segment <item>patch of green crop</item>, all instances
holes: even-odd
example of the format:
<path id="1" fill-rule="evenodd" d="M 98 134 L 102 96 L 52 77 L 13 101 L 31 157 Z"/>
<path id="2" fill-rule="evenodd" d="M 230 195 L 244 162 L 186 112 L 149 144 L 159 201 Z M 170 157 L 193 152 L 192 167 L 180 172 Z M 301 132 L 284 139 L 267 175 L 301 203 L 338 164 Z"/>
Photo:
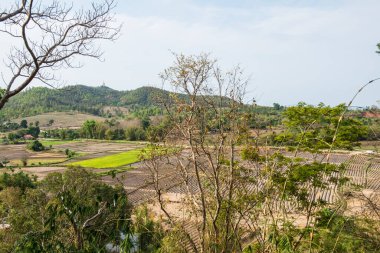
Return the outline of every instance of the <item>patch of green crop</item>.
<path id="1" fill-rule="evenodd" d="M 115 168 L 134 163 L 139 162 L 141 159 L 141 152 L 143 149 L 139 148 L 141 149 L 136 149 L 112 155 L 95 158 L 76 162 L 70 164 L 70 165 L 75 166 L 80 166 L 88 168 Z"/>

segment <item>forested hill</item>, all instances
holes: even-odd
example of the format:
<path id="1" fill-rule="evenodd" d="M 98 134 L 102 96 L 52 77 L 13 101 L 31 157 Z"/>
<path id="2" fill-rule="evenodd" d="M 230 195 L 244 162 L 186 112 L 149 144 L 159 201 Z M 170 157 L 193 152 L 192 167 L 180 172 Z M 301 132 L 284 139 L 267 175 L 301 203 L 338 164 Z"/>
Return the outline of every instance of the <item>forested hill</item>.
<path id="1" fill-rule="evenodd" d="M 98 115 L 101 113 L 101 109 L 105 106 L 118 106 L 127 107 L 135 105 L 142 106 L 148 106 L 157 104 L 157 97 L 169 97 L 169 92 L 164 90 L 152 87 L 143 87 L 129 91 L 118 91 L 105 86 L 96 87 L 92 87 L 81 85 L 69 86 L 59 89 L 52 89 L 44 87 L 35 87 L 27 90 L 12 98 L 0 112 L 0 119 L 9 119 L 35 115 L 48 112 L 59 111 L 69 111 L 73 110 Z"/>

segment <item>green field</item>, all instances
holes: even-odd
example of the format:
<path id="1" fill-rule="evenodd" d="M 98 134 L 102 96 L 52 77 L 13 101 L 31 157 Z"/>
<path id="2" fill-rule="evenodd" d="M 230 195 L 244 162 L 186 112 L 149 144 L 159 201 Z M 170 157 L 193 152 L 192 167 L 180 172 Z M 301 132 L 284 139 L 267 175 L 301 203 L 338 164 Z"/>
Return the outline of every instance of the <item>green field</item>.
<path id="1" fill-rule="evenodd" d="M 144 149 L 139 148 L 141 149 L 136 149 L 112 155 L 96 158 L 86 160 L 72 163 L 70 165 L 76 166 L 80 166 L 88 168 L 116 168 L 125 165 L 131 164 L 140 161 L 140 157 L 141 151 Z"/>

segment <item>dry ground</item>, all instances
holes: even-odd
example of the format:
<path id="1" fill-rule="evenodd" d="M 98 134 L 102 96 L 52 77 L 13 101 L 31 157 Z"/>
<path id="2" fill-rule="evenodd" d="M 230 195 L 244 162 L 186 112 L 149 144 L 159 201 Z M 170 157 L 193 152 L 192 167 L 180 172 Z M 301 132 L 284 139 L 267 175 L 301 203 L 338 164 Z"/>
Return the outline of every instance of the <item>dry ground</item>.
<path id="1" fill-rule="evenodd" d="M 21 119 L 26 119 L 29 123 L 33 123 L 39 120 L 40 127 L 44 130 L 48 129 L 67 128 L 76 129 L 81 127 L 86 120 L 105 121 L 105 118 L 100 117 L 88 114 L 81 113 L 77 112 L 49 112 L 51 113 L 46 113 L 38 115 L 22 118 L 12 120 L 12 122 L 20 123 Z M 55 120 L 51 127 L 48 124 L 49 120 Z"/>
<path id="2" fill-rule="evenodd" d="M 31 174 L 35 174 L 39 179 L 43 178 L 48 174 L 52 172 L 61 172 L 66 169 L 66 165 L 78 161 L 110 155 L 144 147 L 145 143 L 131 142 L 111 142 L 105 141 L 85 140 L 83 141 L 73 142 L 57 145 L 53 145 L 53 149 L 51 150 L 40 152 L 33 152 L 26 149 L 26 144 L 10 145 L 0 145 L 0 161 L 5 160 L 11 161 L 9 165 L 20 167 L 24 171 Z M 70 149 L 81 155 L 68 160 L 64 152 L 65 149 Z M 28 167 L 22 166 L 22 160 L 27 159 Z M 103 169 L 101 170 L 92 170 L 95 172 L 103 172 L 108 170 Z M 30 165 L 34 165 L 31 168 Z"/>

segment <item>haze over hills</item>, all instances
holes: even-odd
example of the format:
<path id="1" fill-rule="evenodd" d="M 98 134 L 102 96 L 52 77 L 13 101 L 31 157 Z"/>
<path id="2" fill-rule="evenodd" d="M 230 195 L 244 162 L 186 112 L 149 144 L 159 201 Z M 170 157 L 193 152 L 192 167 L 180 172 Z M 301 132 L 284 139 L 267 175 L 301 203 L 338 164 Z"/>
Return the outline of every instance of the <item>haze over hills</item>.
<path id="1" fill-rule="evenodd" d="M 12 98 L 0 112 L 0 118 L 5 119 L 9 119 L 30 116 L 48 112 L 78 111 L 95 115 L 101 115 L 103 108 L 111 106 L 127 107 L 134 106 L 149 106 L 157 104 L 157 98 L 169 98 L 169 92 L 158 88 L 150 87 L 143 87 L 128 91 L 117 91 L 106 86 L 94 87 L 79 85 L 69 86 L 60 89 L 54 89 L 43 87 L 35 87 L 27 90 Z"/>

